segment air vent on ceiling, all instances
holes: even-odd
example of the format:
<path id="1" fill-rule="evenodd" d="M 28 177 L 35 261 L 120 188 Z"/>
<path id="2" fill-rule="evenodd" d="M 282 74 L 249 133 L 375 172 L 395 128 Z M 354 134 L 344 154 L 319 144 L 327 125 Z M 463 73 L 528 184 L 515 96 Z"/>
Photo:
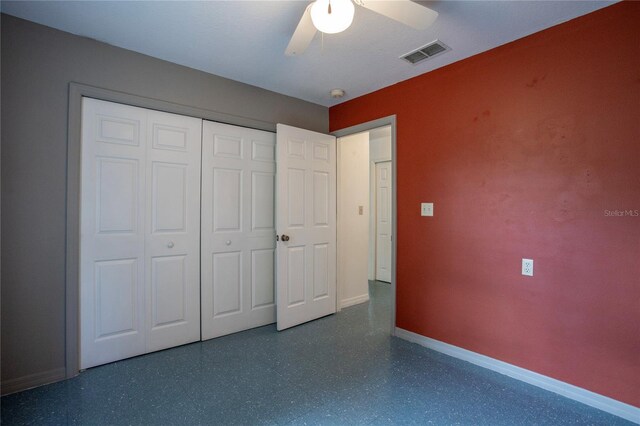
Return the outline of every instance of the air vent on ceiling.
<path id="1" fill-rule="evenodd" d="M 411 64 L 415 64 L 426 59 L 428 59 L 443 53 L 451 49 L 439 40 L 436 40 L 428 44 L 412 51 L 406 54 L 401 56 L 401 58 L 411 63 Z"/>

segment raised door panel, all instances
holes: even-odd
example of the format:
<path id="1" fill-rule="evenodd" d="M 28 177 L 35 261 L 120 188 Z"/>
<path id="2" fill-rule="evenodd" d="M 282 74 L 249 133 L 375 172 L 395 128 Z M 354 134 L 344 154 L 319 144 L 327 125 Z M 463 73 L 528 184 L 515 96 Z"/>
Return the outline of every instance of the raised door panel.
<path id="1" fill-rule="evenodd" d="M 252 178 L 251 195 L 252 199 L 251 206 L 251 231 L 261 231 L 274 232 L 275 202 L 275 173 L 252 172 Z"/>
<path id="2" fill-rule="evenodd" d="M 289 184 L 287 187 L 287 208 L 288 212 L 287 217 L 287 228 L 303 228 L 305 224 L 306 213 L 305 210 L 306 205 L 305 201 L 306 195 L 306 187 L 305 180 L 306 174 L 304 169 L 290 168 L 286 170 L 287 178 Z"/>
<path id="3" fill-rule="evenodd" d="M 213 255 L 212 266 L 213 308 L 213 318 L 242 313 L 242 253 L 237 251 L 235 252 L 217 253 Z"/>
<path id="4" fill-rule="evenodd" d="M 274 214 L 275 180 L 275 136 L 271 133 L 205 121 L 203 129 L 202 190 L 202 234 L 201 249 L 203 262 L 201 267 L 202 283 L 202 338 L 207 339 L 275 322 L 274 281 L 275 218 Z"/>
<path id="5" fill-rule="evenodd" d="M 320 161 L 326 163 L 326 165 L 329 165 L 330 159 L 330 147 L 328 143 L 320 142 L 316 142 L 312 144 L 313 148 L 313 157 L 314 161 Z"/>
<path id="6" fill-rule="evenodd" d="M 186 232 L 187 198 L 187 173 L 188 165 L 184 164 L 180 164 L 162 163 L 154 162 L 152 166 L 152 233 L 173 232 Z"/>
<path id="7" fill-rule="evenodd" d="M 267 163 L 269 168 L 269 165 L 273 165 L 275 162 L 275 144 L 274 144 L 271 136 L 269 136 L 269 140 L 252 140 L 252 160 Z"/>
<path id="8" fill-rule="evenodd" d="M 152 145 L 153 149 L 187 152 L 190 147 L 188 142 L 189 138 L 189 133 L 188 128 L 181 126 L 171 126 L 157 121 L 152 124 L 152 135 L 153 141 Z"/>
<path id="9" fill-rule="evenodd" d="M 105 110 L 109 109 L 112 111 L 105 111 L 105 113 L 98 113 L 94 116 L 96 136 L 95 139 L 96 142 L 117 144 L 121 145 L 140 146 L 140 128 L 143 119 L 139 120 L 123 117 L 121 111 L 117 111 L 118 107 L 103 106 L 107 103 L 103 103 L 102 106 Z M 132 118 L 141 114 L 132 114 Z M 130 109 L 134 107 L 123 106 L 125 108 Z M 127 110 L 124 114 L 127 114 Z"/>
<path id="10" fill-rule="evenodd" d="M 275 264 L 275 249 L 269 248 L 267 249 L 259 249 L 251 251 L 251 291 L 252 289 L 251 306 L 251 310 L 270 308 L 275 307 L 275 272 L 274 268 Z"/>
<path id="11" fill-rule="evenodd" d="M 243 146 L 244 144 L 242 135 L 238 135 L 225 133 L 221 133 L 213 135 L 213 157 L 224 158 L 243 159 Z"/>
<path id="12" fill-rule="evenodd" d="M 137 269 L 137 259 L 119 259 L 121 260 L 101 261 L 95 263 L 95 330 L 95 336 L 96 340 L 115 338 L 122 335 L 141 332 L 138 326 L 137 318 L 141 313 L 138 308 L 137 299 L 138 278 Z"/>
<path id="13" fill-rule="evenodd" d="M 213 168 L 212 196 L 213 210 L 212 214 L 213 224 L 213 232 L 242 232 L 243 183 L 242 185 L 243 172 L 242 169 L 235 169 Z"/>
<path id="14" fill-rule="evenodd" d="M 313 252 L 314 256 L 313 263 L 313 301 L 318 300 L 329 296 L 329 272 L 328 268 L 330 267 L 329 258 L 329 246 L 325 242 L 320 244 L 315 244 Z"/>
<path id="15" fill-rule="evenodd" d="M 304 161 L 306 158 L 306 142 L 304 139 L 300 139 L 290 138 L 285 142 L 287 148 L 286 155 L 290 161 L 300 160 Z"/>
<path id="16" fill-rule="evenodd" d="M 96 226 L 98 234 L 121 233 L 136 234 L 138 211 L 138 185 L 139 163 L 138 159 L 133 159 L 106 157 L 97 157 L 96 162 Z"/>
<path id="17" fill-rule="evenodd" d="M 330 188 L 329 189 L 330 180 L 329 173 L 325 172 L 314 172 L 313 175 L 314 180 L 313 195 L 313 225 L 316 227 L 328 227 L 330 214 L 329 210 L 330 204 L 329 200 Z"/>
<path id="18" fill-rule="evenodd" d="M 152 303 L 151 306 L 152 321 L 151 328 L 153 329 L 185 323 L 188 320 L 187 315 L 188 275 L 187 277 L 186 257 L 182 255 L 177 256 L 155 257 L 151 260 Z"/>
<path id="19" fill-rule="evenodd" d="M 287 296 L 286 303 L 288 307 L 300 306 L 306 302 L 306 265 L 305 246 L 287 246 L 286 265 L 286 271 L 288 287 L 286 293 Z"/>

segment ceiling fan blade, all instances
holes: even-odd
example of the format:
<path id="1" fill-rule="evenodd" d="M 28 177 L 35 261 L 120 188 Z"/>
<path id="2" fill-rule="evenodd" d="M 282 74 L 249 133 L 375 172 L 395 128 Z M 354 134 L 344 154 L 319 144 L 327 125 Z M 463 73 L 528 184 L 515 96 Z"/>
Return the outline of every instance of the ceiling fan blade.
<path id="1" fill-rule="evenodd" d="M 284 53 L 289 56 L 293 56 L 302 54 L 310 44 L 315 35 L 317 30 L 313 24 L 310 13 L 311 5 L 309 5 L 306 9 Z"/>
<path id="2" fill-rule="evenodd" d="M 374 0 L 362 0 L 355 3 L 364 7 L 377 13 L 419 30 L 423 30 L 427 28 L 435 21 L 438 16 L 438 12 L 408 0 L 388 0 L 384 1 Z"/>

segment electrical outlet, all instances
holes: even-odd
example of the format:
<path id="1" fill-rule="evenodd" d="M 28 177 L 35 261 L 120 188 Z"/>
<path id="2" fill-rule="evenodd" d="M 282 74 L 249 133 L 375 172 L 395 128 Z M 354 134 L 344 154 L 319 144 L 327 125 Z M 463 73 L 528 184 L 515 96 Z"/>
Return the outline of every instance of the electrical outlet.
<path id="1" fill-rule="evenodd" d="M 421 216 L 433 216 L 434 214 L 434 208 L 433 203 L 421 203 Z"/>
<path id="2" fill-rule="evenodd" d="M 533 276 L 533 262 L 535 262 L 531 259 L 524 259 L 523 257 L 522 262 L 522 275 L 529 276 Z"/>

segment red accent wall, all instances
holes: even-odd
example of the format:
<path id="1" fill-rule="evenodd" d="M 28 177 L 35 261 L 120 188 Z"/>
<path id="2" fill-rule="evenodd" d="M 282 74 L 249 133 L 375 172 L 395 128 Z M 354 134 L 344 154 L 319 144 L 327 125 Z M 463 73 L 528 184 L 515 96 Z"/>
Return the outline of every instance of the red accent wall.
<path id="1" fill-rule="evenodd" d="M 330 126 L 333 131 L 389 115 L 397 115 L 397 196 L 398 202 L 397 325 L 402 328 L 544 374 L 636 406 L 640 406 L 640 138 L 640 2 L 622 2 L 470 58 L 330 108 Z M 521 276 L 522 257 L 534 259 L 535 277 Z M 435 217 L 420 217 L 420 202 L 434 202 Z"/>

